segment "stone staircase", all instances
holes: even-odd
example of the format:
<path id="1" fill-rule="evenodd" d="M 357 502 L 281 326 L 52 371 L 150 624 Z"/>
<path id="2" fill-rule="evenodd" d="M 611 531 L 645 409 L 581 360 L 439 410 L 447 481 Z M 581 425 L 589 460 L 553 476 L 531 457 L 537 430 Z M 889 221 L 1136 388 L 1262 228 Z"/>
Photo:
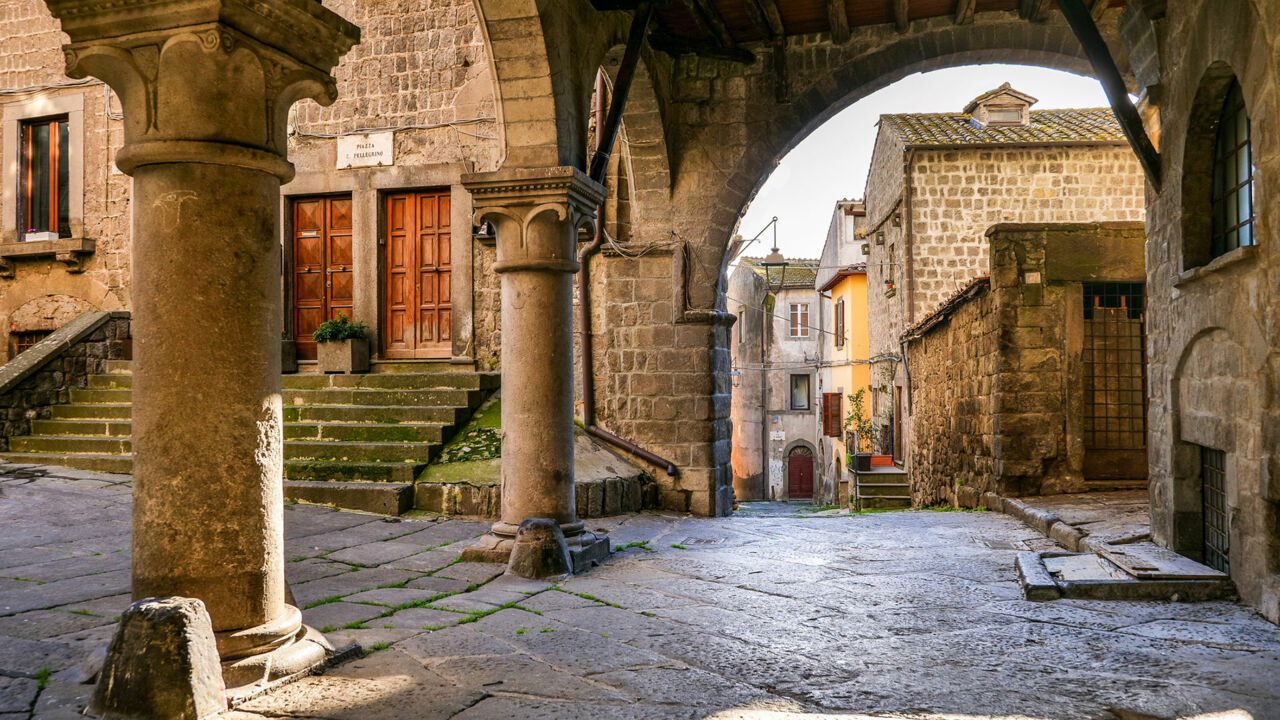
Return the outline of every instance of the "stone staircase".
<path id="1" fill-rule="evenodd" d="M 441 363 L 374 363 L 372 373 L 355 375 L 304 373 L 283 376 L 286 498 L 334 504 L 349 508 L 396 514 L 413 507 L 414 482 L 450 437 L 499 386 L 499 373 L 475 371 Z M 70 391 L 70 403 L 51 407 L 51 418 L 33 421 L 31 435 L 9 438 L 9 451 L 0 457 L 11 462 L 56 465 L 103 472 L 129 473 L 131 469 L 131 362 L 108 361 L 105 374 L 90 375 L 87 388 Z"/>
<path id="2" fill-rule="evenodd" d="M 896 467 L 873 467 L 870 471 L 858 472 L 856 482 L 856 495 L 857 507 L 862 510 L 875 509 L 904 509 L 912 507 L 912 497 L 908 472 Z"/>

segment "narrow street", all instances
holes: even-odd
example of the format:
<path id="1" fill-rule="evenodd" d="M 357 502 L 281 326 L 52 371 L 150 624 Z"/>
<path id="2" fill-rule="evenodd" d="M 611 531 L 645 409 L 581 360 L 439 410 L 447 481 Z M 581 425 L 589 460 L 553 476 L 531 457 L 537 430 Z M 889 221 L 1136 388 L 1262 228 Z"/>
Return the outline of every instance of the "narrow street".
<path id="1" fill-rule="evenodd" d="M 589 522 L 588 528 L 607 530 L 618 552 L 605 565 L 556 585 L 501 576 L 503 566 L 455 562 L 465 540 L 484 532 L 486 524 L 462 520 L 390 519 L 316 506 L 290 505 L 286 511 L 288 579 L 307 623 L 325 630 L 336 647 L 359 641 L 363 656 L 249 702 L 228 716 L 239 719 L 269 717 L 377 720 L 432 718 L 766 718 L 888 713 L 895 717 L 1168 718 L 1232 711 L 1226 718 L 1280 718 L 1280 630 L 1237 603 L 1025 602 L 1013 573 L 1016 551 L 1053 547 L 1041 534 L 1004 515 L 982 512 L 893 512 L 825 517 L 797 504 L 747 503 L 731 518 L 709 519 L 650 513 Z M 108 641 L 128 598 L 128 477 L 52 468 L 0 465 L 0 720 L 75 718 L 93 686 L 77 683 L 83 660 Z"/>

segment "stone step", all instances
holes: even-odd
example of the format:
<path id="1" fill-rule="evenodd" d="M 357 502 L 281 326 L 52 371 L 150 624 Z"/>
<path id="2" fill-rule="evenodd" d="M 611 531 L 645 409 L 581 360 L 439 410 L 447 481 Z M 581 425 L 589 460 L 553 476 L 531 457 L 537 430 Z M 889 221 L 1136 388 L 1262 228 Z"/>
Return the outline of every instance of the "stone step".
<path id="1" fill-rule="evenodd" d="M 125 403 L 117 403 L 113 404 L 77 405 L 55 405 L 50 408 L 51 419 L 92 419 L 115 420 L 129 420 L 131 416 L 131 404 Z"/>
<path id="2" fill-rule="evenodd" d="M 127 438 L 96 436 L 21 436 L 9 438 L 9 448 L 12 453 L 42 453 L 56 455 L 100 455 L 127 454 L 131 452 L 131 441 Z"/>
<path id="3" fill-rule="evenodd" d="M 367 424 L 342 423 L 284 423 L 284 434 L 286 441 L 303 440 L 356 442 L 442 443 L 445 438 L 445 427 L 440 424 Z M 101 419 L 51 419 L 32 421 L 32 436 L 64 436 L 129 438 L 131 434 L 131 422 L 127 420 Z"/>
<path id="4" fill-rule="evenodd" d="M 469 414 L 467 408 L 451 406 L 388 406 L 354 405 L 343 406 L 329 405 L 296 405 L 283 407 L 284 422 L 333 423 L 361 423 L 384 424 L 435 423 L 452 426 L 462 422 Z"/>
<path id="5" fill-rule="evenodd" d="M 285 405 L 345 405 L 380 406 L 453 406 L 471 408 L 477 407 L 483 398 L 484 392 L 480 390 L 444 389 L 408 390 L 356 389 L 327 388 L 286 390 L 282 395 Z M 69 392 L 71 404 L 121 404 L 131 402 L 131 389 L 74 389 Z"/>
<path id="6" fill-rule="evenodd" d="M 105 367 L 106 372 L 110 374 L 127 374 L 131 373 L 132 361 L 126 360 L 107 360 Z"/>
<path id="7" fill-rule="evenodd" d="M 910 497 L 911 491 L 909 484 L 891 483 L 859 483 L 857 487 L 859 497 L 870 497 L 874 496 L 893 497 Z"/>
<path id="8" fill-rule="evenodd" d="M 131 457 L 127 455 L 65 455 L 38 453 L 29 453 L 9 452 L 0 454 L 0 458 L 13 463 L 23 463 L 60 466 L 89 471 L 126 474 L 130 473 L 132 469 Z"/>
<path id="9" fill-rule="evenodd" d="M 439 389 L 490 390 L 498 388 L 500 378 L 497 373 L 416 373 L 412 374 L 332 374 L 326 375 L 316 374 L 286 375 L 281 378 L 284 390 L 305 389 L 382 389 L 415 390 Z M 92 375 L 88 378 L 88 390 L 132 389 L 132 375 L 128 373 L 107 373 Z"/>
<path id="10" fill-rule="evenodd" d="M 285 459 L 290 460 L 313 460 L 394 463 L 410 464 L 415 463 L 427 463 L 439 454 L 442 445 L 434 443 L 373 442 L 291 441 L 285 443 Z"/>
<path id="11" fill-rule="evenodd" d="M 314 481 L 285 480 L 284 495 L 286 500 L 336 506 L 346 509 L 389 515 L 400 515 L 413 507 L 414 487 L 413 483 Z"/>
<path id="12" fill-rule="evenodd" d="M 858 499 L 862 509 L 906 509 L 912 507 L 912 498 L 909 496 L 871 496 Z"/>

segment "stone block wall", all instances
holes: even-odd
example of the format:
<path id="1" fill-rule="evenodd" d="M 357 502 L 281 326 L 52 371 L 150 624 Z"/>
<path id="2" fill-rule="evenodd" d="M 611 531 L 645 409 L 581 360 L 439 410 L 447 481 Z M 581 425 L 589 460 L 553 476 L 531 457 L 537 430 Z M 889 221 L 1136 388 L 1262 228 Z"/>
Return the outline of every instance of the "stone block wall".
<path id="1" fill-rule="evenodd" d="M 30 434 L 32 420 L 49 418 L 51 406 L 69 402 L 69 390 L 86 388 L 89 375 L 106 372 L 106 361 L 128 359 L 130 350 L 130 321 L 128 312 L 95 312 L 82 314 L 64 325 L 52 335 L 0 369 L 0 425 L 0 449 L 8 450 L 8 438 Z"/>
<path id="2" fill-rule="evenodd" d="M 1158 128 L 1163 171 L 1160 189 L 1148 188 L 1147 327 L 1150 412 L 1148 437 L 1153 540 L 1195 558 L 1202 553 L 1200 446 L 1225 451 L 1230 573 L 1243 599 L 1280 624 L 1280 358 L 1280 254 L 1280 125 L 1280 4 L 1243 0 L 1181 0 L 1162 12 L 1146 12 L 1159 41 L 1159 91 L 1149 126 Z M 1231 78 L 1239 81 L 1251 123 L 1256 243 L 1208 262 L 1204 252 L 1210 230 L 1209 200 L 1216 121 Z"/>
<path id="3" fill-rule="evenodd" d="M 0 5 L 0 91 L 0 113 L 13 120 L 61 114 L 71 108 L 82 117 L 82 135 L 73 139 L 72 150 L 83 165 L 81 198 L 72 197 L 73 231 L 77 214 L 84 219 L 76 236 L 94 239 L 95 251 L 78 267 L 70 267 L 49 256 L 13 259 L 11 268 L 0 273 L 0 363 L 10 358 L 10 330 L 44 330 L 43 321 L 64 315 L 55 308 L 68 300 L 80 307 L 102 310 L 128 309 L 130 301 L 129 178 L 114 169 L 114 156 L 123 140 L 119 101 L 105 84 L 95 80 L 74 81 L 65 76 L 61 45 L 67 40 L 41 0 L 8 0 Z M 17 147 L 17 122 L 0 127 L 0 136 L 12 133 L 15 137 L 0 137 L 0 182 L 17 186 L 17 158 L 5 157 L 6 146 Z M 3 232 L 0 243 L 16 243 L 21 227 Z M 0 201 L 0 216 L 16 218 L 17 208 Z"/>

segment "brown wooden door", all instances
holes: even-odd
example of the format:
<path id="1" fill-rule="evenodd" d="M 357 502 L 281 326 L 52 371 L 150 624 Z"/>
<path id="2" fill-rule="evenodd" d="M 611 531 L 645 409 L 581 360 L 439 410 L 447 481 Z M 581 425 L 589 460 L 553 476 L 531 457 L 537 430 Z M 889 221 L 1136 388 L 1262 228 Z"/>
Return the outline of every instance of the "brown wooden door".
<path id="1" fill-rule="evenodd" d="M 296 198 L 293 202 L 293 327 L 299 359 L 316 359 L 316 345 L 310 337 L 320 323 L 341 313 L 352 318 L 353 296 L 352 246 L 352 202 L 350 196 Z"/>
<path id="2" fill-rule="evenodd" d="M 386 200 L 386 222 L 383 343 L 383 356 L 387 358 L 446 358 L 451 356 L 451 272 L 450 197 L 449 190 L 390 194 Z"/>
<path id="3" fill-rule="evenodd" d="M 813 495 L 813 457 L 811 451 L 803 447 L 797 447 L 791 451 L 788 457 L 788 499 L 811 499 Z"/>

